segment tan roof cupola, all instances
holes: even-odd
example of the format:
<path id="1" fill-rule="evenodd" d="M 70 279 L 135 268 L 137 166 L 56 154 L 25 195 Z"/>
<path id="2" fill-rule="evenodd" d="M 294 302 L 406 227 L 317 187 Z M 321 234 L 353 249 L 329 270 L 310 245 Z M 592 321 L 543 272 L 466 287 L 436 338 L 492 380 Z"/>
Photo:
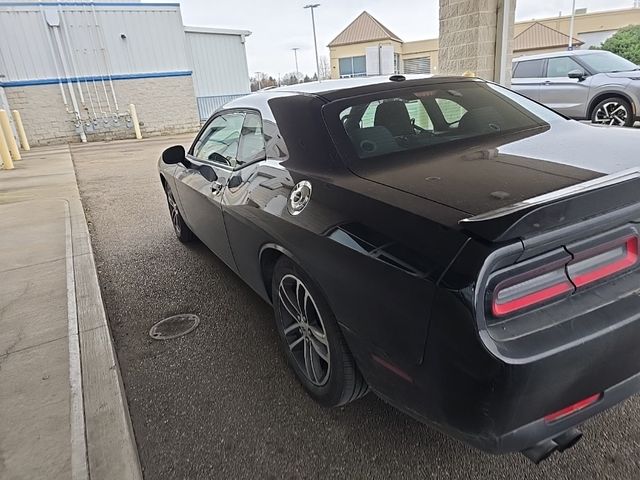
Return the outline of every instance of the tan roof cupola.
<path id="1" fill-rule="evenodd" d="M 391 40 L 402 43 L 401 39 L 367 12 L 365 10 L 327 45 L 333 47 L 344 45 L 383 40 Z"/>

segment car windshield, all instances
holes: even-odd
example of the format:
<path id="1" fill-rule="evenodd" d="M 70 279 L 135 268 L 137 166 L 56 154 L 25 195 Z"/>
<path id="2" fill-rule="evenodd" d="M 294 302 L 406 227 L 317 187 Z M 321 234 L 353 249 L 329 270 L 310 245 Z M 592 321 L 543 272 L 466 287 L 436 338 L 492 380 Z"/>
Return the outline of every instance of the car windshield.
<path id="1" fill-rule="evenodd" d="M 601 52 L 596 54 L 582 55 L 579 57 L 581 61 L 585 63 L 589 69 L 595 73 L 611 73 L 637 70 L 638 66 L 623 58 L 610 52 Z"/>
<path id="2" fill-rule="evenodd" d="M 544 126 L 566 120 L 562 116 L 509 90 L 496 85 L 477 81 L 461 81 L 382 92 L 378 94 L 339 101 L 324 112 L 341 150 L 355 151 L 355 156 L 360 159 L 368 159 L 408 151 L 450 144 L 473 138 L 479 141 L 484 137 L 493 137 Z"/>

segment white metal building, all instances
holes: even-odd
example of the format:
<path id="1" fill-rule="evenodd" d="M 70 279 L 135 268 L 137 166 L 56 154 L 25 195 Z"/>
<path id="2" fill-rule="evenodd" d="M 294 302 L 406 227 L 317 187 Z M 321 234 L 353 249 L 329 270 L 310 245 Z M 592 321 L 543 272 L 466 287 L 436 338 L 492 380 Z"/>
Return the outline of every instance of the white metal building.
<path id="1" fill-rule="evenodd" d="M 250 92 L 250 82 L 245 49 L 245 37 L 251 34 L 251 31 L 195 27 L 185 27 L 186 38 L 193 72 L 193 81 L 201 119 L 203 120 L 209 117 L 213 111 L 225 103 Z"/>
<path id="2" fill-rule="evenodd" d="M 0 108 L 19 109 L 32 144 L 39 144 L 98 139 L 127 138 L 132 136 L 128 104 L 135 104 L 144 135 L 193 131 L 200 125 L 196 97 L 219 97 L 249 93 L 249 83 L 244 40 L 251 32 L 191 29 L 185 34 L 179 4 L 128 2 L 20 2 L 0 0 L 0 104 Z"/>

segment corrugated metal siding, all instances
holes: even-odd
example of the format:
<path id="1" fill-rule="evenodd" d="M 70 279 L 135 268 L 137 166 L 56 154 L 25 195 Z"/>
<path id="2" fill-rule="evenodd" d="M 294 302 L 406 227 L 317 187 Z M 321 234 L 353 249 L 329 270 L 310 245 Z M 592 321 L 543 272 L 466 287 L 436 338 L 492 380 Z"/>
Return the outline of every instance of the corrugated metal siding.
<path id="1" fill-rule="evenodd" d="M 238 98 L 245 96 L 245 94 L 239 94 L 237 95 L 223 95 L 215 96 L 197 97 L 197 103 L 199 112 L 200 120 L 204 122 L 218 109 L 227 103 Z"/>
<path id="2" fill-rule="evenodd" d="M 194 87 L 197 97 L 203 97 L 246 94 L 250 92 L 250 85 L 245 46 L 240 35 L 231 35 L 206 33 L 196 33 L 187 31 L 186 36 L 193 74 Z"/>
<path id="3" fill-rule="evenodd" d="M 76 5 L 43 6 L 31 5 L 4 5 L 0 2 L 0 75 L 4 75 L 0 82 L 57 78 L 56 70 L 49 45 L 48 38 L 52 41 L 61 77 L 64 73 L 53 29 L 59 29 L 69 77 L 86 76 L 123 75 L 145 73 L 183 71 L 191 70 L 188 60 L 186 42 L 179 7 L 141 4 L 129 6 L 96 6 L 95 10 L 98 23 L 96 27 L 91 6 Z M 66 26 L 66 34 L 64 28 L 48 26 L 42 16 L 42 8 L 60 11 L 61 27 Z M 100 34 L 107 53 L 106 59 L 100 47 Z M 123 40 L 121 33 L 127 36 Z"/>

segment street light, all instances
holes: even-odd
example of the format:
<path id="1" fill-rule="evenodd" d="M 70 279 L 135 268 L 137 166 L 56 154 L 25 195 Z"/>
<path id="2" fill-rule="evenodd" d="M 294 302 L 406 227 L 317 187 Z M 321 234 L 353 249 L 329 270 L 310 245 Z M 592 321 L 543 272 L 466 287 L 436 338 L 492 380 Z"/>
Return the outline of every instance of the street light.
<path id="1" fill-rule="evenodd" d="M 297 52 L 299 49 L 299 47 L 295 47 L 291 49 L 294 51 L 295 60 L 295 64 L 296 70 L 295 68 L 296 77 L 298 76 L 299 72 L 298 61 Z"/>
<path id="2" fill-rule="evenodd" d="M 316 62 L 316 68 L 317 78 L 320 82 L 320 74 L 319 61 L 317 44 L 316 31 L 315 24 L 314 9 L 320 6 L 320 4 L 308 4 L 302 8 L 311 10 L 311 14 L 313 30 L 314 42 Z"/>
<path id="3" fill-rule="evenodd" d="M 576 4 L 576 0 L 573 0 L 572 5 L 572 9 L 570 22 L 569 41 L 568 50 L 570 51 L 574 49 L 573 43 L 574 25 L 575 18 Z"/>

